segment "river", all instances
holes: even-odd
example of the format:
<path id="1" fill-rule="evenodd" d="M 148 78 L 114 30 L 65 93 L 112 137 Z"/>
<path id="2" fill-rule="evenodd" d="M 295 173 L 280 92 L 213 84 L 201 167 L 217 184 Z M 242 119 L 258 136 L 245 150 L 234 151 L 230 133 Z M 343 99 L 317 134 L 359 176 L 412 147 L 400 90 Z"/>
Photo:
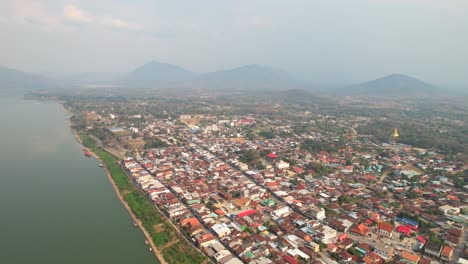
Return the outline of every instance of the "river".
<path id="1" fill-rule="evenodd" d="M 159 263 L 144 243 L 145 239 L 141 231 L 133 226 L 131 218 L 116 196 L 103 168 L 98 167 L 96 159 L 84 157 L 81 145 L 77 143 L 68 126 L 65 113 L 58 103 L 23 100 L 21 95 L 8 95 L 4 93 L 0 95 L 0 256 L 0 263 L 10 264 L 37 263 L 57 264 L 128 263 Z"/>

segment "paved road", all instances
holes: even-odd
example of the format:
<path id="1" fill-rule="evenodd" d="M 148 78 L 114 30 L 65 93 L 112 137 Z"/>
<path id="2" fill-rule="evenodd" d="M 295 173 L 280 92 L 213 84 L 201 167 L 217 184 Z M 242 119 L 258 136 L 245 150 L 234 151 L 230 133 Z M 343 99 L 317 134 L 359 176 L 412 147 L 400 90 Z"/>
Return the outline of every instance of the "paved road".
<path id="1" fill-rule="evenodd" d="M 193 241 L 189 240 L 181 231 L 178 226 L 175 225 L 170 218 L 168 218 L 166 214 L 156 205 L 154 201 L 149 198 L 146 194 L 139 186 L 132 175 L 130 175 L 126 168 L 124 166 L 120 165 L 121 168 L 137 190 L 143 195 L 155 210 L 156 210 L 165 218 L 166 222 L 170 224 L 175 230 L 178 234 L 178 238 L 179 237 L 187 241 L 188 245 L 189 244 L 196 250 L 201 254 L 207 257 L 200 249 L 193 244 Z M 213 262 L 209 257 L 208 259 L 209 263 L 213 263 Z"/>
<path id="2" fill-rule="evenodd" d="M 461 255 L 462 254 L 465 247 L 465 244 L 468 240 L 468 231 L 465 230 L 461 239 L 455 250 L 452 261 L 449 263 L 457 263 Z"/>

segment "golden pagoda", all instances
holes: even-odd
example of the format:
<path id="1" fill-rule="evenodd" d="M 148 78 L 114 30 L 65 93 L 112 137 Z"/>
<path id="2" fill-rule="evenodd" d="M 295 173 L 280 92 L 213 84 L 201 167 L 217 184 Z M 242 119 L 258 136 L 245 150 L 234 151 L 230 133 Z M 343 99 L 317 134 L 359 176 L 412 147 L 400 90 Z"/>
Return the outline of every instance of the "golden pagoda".
<path id="1" fill-rule="evenodd" d="M 393 134 L 392 133 L 393 144 L 396 144 L 396 140 L 399 136 L 397 128 L 395 128 Z"/>

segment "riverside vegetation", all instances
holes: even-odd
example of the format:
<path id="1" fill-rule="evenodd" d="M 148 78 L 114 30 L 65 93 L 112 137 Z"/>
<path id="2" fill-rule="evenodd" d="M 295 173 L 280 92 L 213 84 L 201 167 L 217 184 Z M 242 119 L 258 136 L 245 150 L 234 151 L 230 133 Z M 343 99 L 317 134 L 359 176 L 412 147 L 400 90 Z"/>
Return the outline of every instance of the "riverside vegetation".
<path id="1" fill-rule="evenodd" d="M 129 180 L 125 173 L 118 164 L 118 158 L 108 152 L 97 146 L 96 142 L 83 132 L 78 133 L 82 141 L 83 145 L 95 153 L 105 164 L 125 201 L 129 206 L 136 217 L 142 221 L 143 226 L 148 232 L 157 248 L 163 255 L 166 262 L 172 264 L 181 264 L 204 263 L 208 262 L 207 258 L 197 251 L 184 239 L 179 238 L 177 232 L 161 214 L 155 210 L 145 197 L 141 194 Z"/>

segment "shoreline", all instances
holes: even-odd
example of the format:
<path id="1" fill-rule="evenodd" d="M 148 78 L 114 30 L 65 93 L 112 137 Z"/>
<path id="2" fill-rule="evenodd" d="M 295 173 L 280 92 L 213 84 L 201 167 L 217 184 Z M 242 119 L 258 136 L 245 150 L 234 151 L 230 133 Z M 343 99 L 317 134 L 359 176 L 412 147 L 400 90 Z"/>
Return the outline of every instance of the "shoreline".
<path id="1" fill-rule="evenodd" d="M 136 223 L 144 235 L 146 240 L 148 241 L 153 253 L 157 259 L 161 264 L 167 264 L 161 252 L 159 252 L 147 230 L 143 227 L 142 223 L 133 213 L 130 207 L 124 199 L 117 186 L 108 169 L 107 164 L 105 164 L 95 152 L 83 145 L 82 141 L 76 130 L 71 128 L 71 124 L 69 118 L 71 116 L 72 112 L 68 110 L 61 104 L 60 104 L 62 108 L 68 116 L 67 120 L 69 128 L 74 136 L 82 147 L 87 149 L 91 154 L 92 157 L 101 162 L 104 166 L 105 171 L 108 179 L 112 186 L 115 194 L 120 201 L 123 206 L 124 206 L 131 217 L 134 223 Z"/>

